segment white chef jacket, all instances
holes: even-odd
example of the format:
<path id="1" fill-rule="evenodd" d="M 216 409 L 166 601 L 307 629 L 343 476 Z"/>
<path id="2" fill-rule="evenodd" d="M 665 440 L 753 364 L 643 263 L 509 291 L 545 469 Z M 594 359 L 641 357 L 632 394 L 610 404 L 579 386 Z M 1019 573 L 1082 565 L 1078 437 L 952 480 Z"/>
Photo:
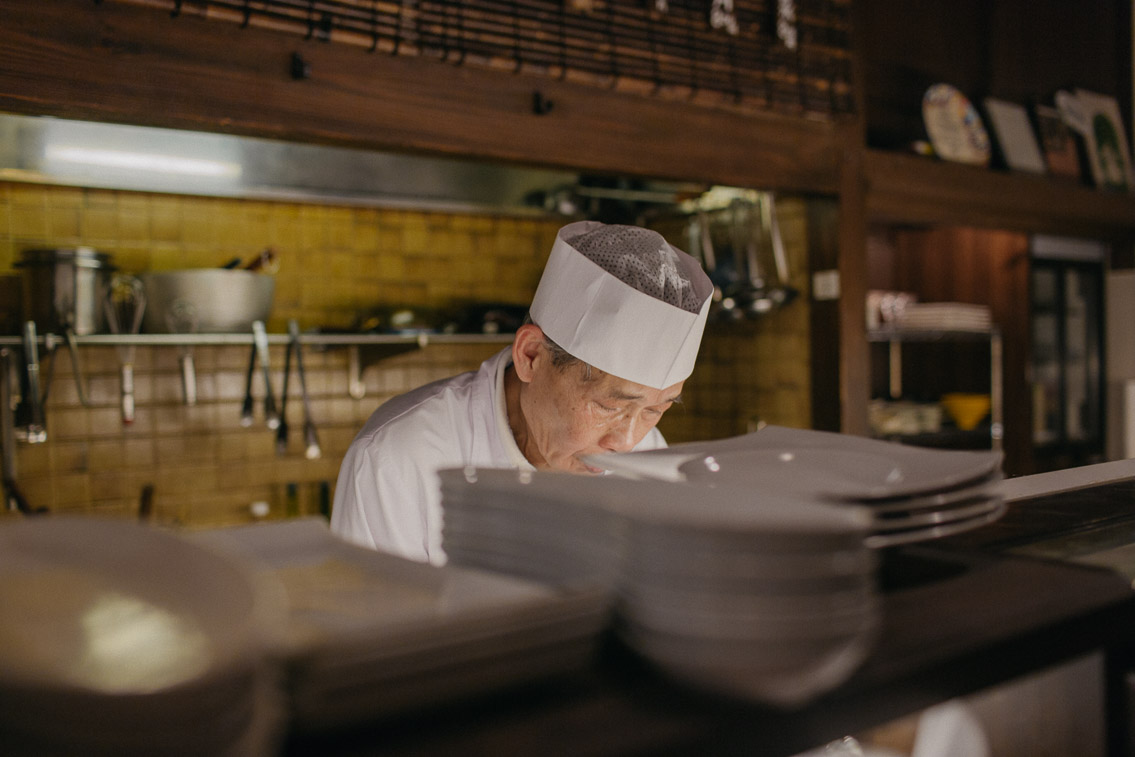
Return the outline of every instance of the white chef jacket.
<path id="1" fill-rule="evenodd" d="M 428 384 L 387 401 L 374 412 L 347 450 L 338 478 L 330 526 L 333 532 L 358 545 L 440 565 L 447 561 L 441 545 L 442 513 L 438 469 L 465 467 L 534 469 L 517 447 L 508 422 L 503 376 L 511 362 L 511 346 L 483 362 L 479 369 Z M 654 427 L 635 449 L 644 450 L 667 446 L 660 432 Z"/>

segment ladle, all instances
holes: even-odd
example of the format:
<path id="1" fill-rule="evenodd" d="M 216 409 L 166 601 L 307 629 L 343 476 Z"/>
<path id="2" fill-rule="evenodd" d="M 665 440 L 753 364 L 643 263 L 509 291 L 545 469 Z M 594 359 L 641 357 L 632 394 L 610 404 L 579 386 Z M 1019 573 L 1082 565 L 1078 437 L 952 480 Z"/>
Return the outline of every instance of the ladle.
<path id="1" fill-rule="evenodd" d="M 193 334 L 197 332 L 198 324 L 197 308 L 194 304 L 184 300 L 177 300 L 166 315 L 167 326 L 171 333 L 182 334 Z M 193 346 L 187 344 L 180 347 L 179 362 L 184 404 L 191 406 L 197 404 L 197 387 Z"/>
<path id="2" fill-rule="evenodd" d="M 113 277 L 107 292 L 104 302 L 108 323 L 113 333 L 118 335 L 137 334 L 140 330 L 146 303 L 146 297 L 141 280 L 136 277 L 122 274 Z M 130 344 L 119 347 L 121 390 L 121 414 L 122 422 L 127 425 L 132 424 L 135 419 L 134 370 L 135 346 Z"/>
<path id="3" fill-rule="evenodd" d="M 16 422 L 18 426 L 16 433 L 22 441 L 29 443 L 41 443 L 46 441 L 47 437 L 40 372 L 37 331 L 34 320 L 25 321 L 23 336 L 23 349 L 25 369 L 21 376 L 21 400 L 17 412 L 18 417 Z"/>
<path id="4" fill-rule="evenodd" d="M 772 290 L 771 295 L 777 306 L 782 306 L 790 302 L 800 293 L 789 284 L 790 278 L 786 253 L 775 208 L 775 195 L 768 192 L 762 205 L 763 225 L 769 229 L 774 261 L 777 273 L 777 286 Z"/>

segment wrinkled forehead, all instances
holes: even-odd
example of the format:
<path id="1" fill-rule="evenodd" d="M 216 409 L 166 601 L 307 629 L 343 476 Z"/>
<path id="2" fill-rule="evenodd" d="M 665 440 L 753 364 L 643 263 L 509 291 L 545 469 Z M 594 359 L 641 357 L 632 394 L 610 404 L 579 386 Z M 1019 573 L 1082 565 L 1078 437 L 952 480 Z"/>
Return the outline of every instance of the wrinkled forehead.
<path id="1" fill-rule="evenodd" d="M 624 379 L 591 367 L 591 380 L 584 378 L 587 369 L 587 365 L 576 365 L 579 370 L 578 379 L 589 396 L 605 398 L 612 401 L 625 402 L 640 402 L 651 404 L 676 400 L 681 393 L 684 382 L 679 382 L 672 386 L 660 390 Z"/>

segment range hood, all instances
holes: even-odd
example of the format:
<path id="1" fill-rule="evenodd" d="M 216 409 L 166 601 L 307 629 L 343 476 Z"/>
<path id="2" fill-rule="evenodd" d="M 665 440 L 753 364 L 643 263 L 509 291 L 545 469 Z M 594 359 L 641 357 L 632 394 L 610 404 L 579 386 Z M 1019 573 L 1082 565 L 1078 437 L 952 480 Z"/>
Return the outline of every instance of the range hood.
<path id="1" fill-rule="evenodd" d="M 704 191 L 708 187 L 676 183 L 633 181 L 603 177 L 584 177 L 572 172 L 456 159 L 419 156 L 168 129 L 0 114 L 0 180 L 46 183 L 87 187 L 240 198 L 306 201 L 340 204 L 390 206 L 453 211 L 594 216 L 597 202 L 623 202 L 637 207 L 676 202 Z"/>

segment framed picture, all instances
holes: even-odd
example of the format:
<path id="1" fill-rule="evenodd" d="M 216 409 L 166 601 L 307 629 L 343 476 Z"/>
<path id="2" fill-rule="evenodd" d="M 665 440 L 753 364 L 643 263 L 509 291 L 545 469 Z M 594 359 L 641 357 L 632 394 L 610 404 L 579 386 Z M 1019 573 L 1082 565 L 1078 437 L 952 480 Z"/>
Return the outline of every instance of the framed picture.
<path id="1" fill-rule="evenodd" d="M 1128 192 L 1135 191 L 1135 183 L 1127 137 L 1117 102 L 1113 97 L 1084 90 L 1076 90 L 1075 95 L 1081 108 L 1084 120 L 1084 134 L 1093 180 L 1098 187 L 1112 190 Z"/>
<path id="2" fill-rule="evenodd" d="M 1007 167 L 1014 170 L 1036 173 L 1045 173 L 1046 164 L 1035 135 L 1026 109 L 1023 105 L 994 98 L 985 98 L 983 104 L 990 121 L 999 152 Z"/>
<path id="3" fill-rule="evenodd" d="M 1040 141 L 1048 171 L 1051 175 L 1065 178 L 1079 182 L 1082 178 L 1082 173 L 1078 137 L 1069 127 L 1056 107 L 1040 104 L 1036 104 L 1033 110 Z"/>

